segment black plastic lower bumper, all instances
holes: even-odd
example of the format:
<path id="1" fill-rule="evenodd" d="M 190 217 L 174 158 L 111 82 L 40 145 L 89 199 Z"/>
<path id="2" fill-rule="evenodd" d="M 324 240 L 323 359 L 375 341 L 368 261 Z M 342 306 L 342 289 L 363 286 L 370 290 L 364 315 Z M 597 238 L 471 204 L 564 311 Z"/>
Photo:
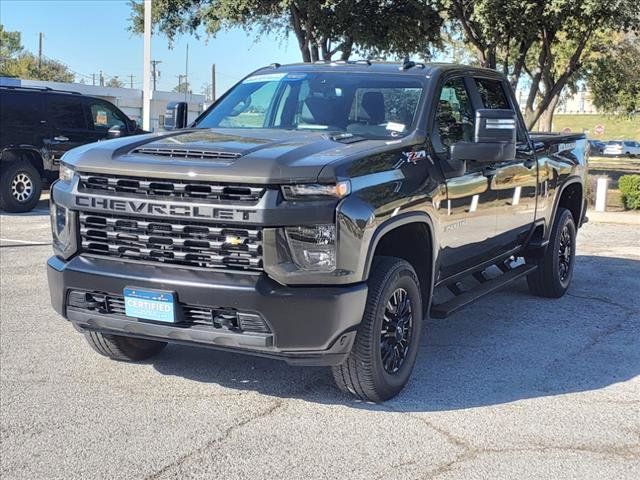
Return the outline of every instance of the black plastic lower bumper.
<path id="1" fill-rule="evenodd" d="M 355 337 L 355 329 L 362 319 L 368 289 L 364 283 L 347 286 L 285 287 L 275 282 L 263 274 L 216 272 L 184 269 L 89 257 L 76 257 L 67 262 L 53 256 L 48 262 L 48 277 L 52 304 L 55 310 L 73 323 L 80 330 L 92 330 L 131 336 L 226 349 L 258 355 L 278 358 L 294 364 L 313 365 L 333 365 L 341 363 L 349 353 Z M 258 313 L 265 319 L 271 329 L 269 333 L 236 332 L 202 325 L 178 326 L 139 321 L 122 315 L 105 315 L 68 306 L 67 299 L 69 290 L 90 290 L 121 296 L 124 287 L 132 287 L 174 291 L 178 301 L 190 305 L 213 306 Z"/>

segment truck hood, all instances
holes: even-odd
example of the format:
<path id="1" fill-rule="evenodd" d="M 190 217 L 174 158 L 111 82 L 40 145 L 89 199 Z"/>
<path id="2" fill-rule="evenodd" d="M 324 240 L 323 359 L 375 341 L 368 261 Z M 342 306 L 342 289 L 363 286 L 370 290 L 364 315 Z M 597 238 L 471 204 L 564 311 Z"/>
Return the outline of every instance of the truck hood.
<path id="1" fill-rule="evenodd" d="M 79 171 L 108 174 L 129 174 L 133 176 L 227 182 L 266 184 L 297 183 L 336 180 L 332 168 L 325 168 L 334 162 L 352 156 L 356 158 L 375 150 L 383 150 L 390 142 L 383 140 L 368 140 L 357 137 L 346 137 L 324 131 L 299 131 L 268 129 L 193 129 L 174 132 L 127 137 L 90 144 L 71 150 L 62 160 Z"/>

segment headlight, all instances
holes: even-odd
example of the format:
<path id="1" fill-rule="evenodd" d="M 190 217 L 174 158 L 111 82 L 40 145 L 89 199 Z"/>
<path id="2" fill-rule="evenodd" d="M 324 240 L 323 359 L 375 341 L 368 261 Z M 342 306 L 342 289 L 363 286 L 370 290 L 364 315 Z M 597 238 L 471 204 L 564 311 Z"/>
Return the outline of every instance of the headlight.
<path id="1" fill-rule="evenodd" d="M 335 225 L 316 225 L 312 226 L 286 227 L 285 231 L 291 254 L 292 260 L 300 270 L 312 271 L 330 272 L 336 269 L 336 229 Z"/>
<path id="2" fill-rule="evenodd" d="M 332 185 L 314 184 L 288 185 L 282 187 L 283 196 L 288 200 L 305 200 L 328 199 L 334 198 L 337 199 L 347 196 L 351 190 L 349 180 Z"/>
<path id="3" fill-rule="evenodd" d="M 72 229 L 73 213 L 69 210 L 52 202 L 50 203 L 50 215 L 53 241 L 52 243 L 55 254 L 65 259 L 69 258 L 75 251 L 76 247 L 76 243 L 72 233 Z"/>
<path id="4" fill-rule="evenodd" d="M 75 173 L 73 168 L 63 163 L 61 163 L 59 169 L 59 179 L 62 181 L 67 182 L 71 182 Z"/>

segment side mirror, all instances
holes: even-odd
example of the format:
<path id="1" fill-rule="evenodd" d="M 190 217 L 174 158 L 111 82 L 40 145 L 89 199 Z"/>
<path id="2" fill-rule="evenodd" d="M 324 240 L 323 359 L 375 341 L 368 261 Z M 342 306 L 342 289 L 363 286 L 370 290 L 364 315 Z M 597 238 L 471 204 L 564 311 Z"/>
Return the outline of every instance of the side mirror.
<path id="1" fill-rule="evenodd" d="M 498 109 L 481 109 L 476 112 L 474 142 L 458 142 L 451 146 L 451 158 L 454 162 L 473 161 L 483 163 L 496 163 L 515 159 L 516 149 L 516 130 L 517 126 L 516 115 L 512 110 Z"/>
<path id="2" fill-rule="evenodd" d="M 129 129 L 131 133 L 135 132 L 138 128 L 138 124 L 136 120 L 130 119 L 129 120 Z"/>
<path id="3" fill-rule="evenodd" d="M 164 117 L 163 129 L 168 130 L 172 130 L 185 128 L 187 125 L 187 120 L 188 104 L 185 102 L 169 102 L 167 105 Z"/>
<path id="4" fill-rule="evenodd" d="M 110 139 L 118 138 L 122 136 L 123 136 L 123 127 L 119 125 L 115 125 L 109 129 L 107 133 L 107 138 Z"/>

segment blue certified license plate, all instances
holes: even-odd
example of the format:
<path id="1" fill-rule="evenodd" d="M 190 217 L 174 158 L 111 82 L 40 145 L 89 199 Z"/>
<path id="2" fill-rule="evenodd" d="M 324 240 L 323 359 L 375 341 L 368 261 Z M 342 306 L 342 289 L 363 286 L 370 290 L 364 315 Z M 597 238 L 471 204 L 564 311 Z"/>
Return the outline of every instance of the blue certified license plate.
<path id="1" fill-rule="evenodd" d="M 126 316 L 133 317 L 140 319 L 151 320 L 160 322 L 175 323 L 174 295 L 173 293 L 126 287 L 124 291 L 125 312 Z"/>

